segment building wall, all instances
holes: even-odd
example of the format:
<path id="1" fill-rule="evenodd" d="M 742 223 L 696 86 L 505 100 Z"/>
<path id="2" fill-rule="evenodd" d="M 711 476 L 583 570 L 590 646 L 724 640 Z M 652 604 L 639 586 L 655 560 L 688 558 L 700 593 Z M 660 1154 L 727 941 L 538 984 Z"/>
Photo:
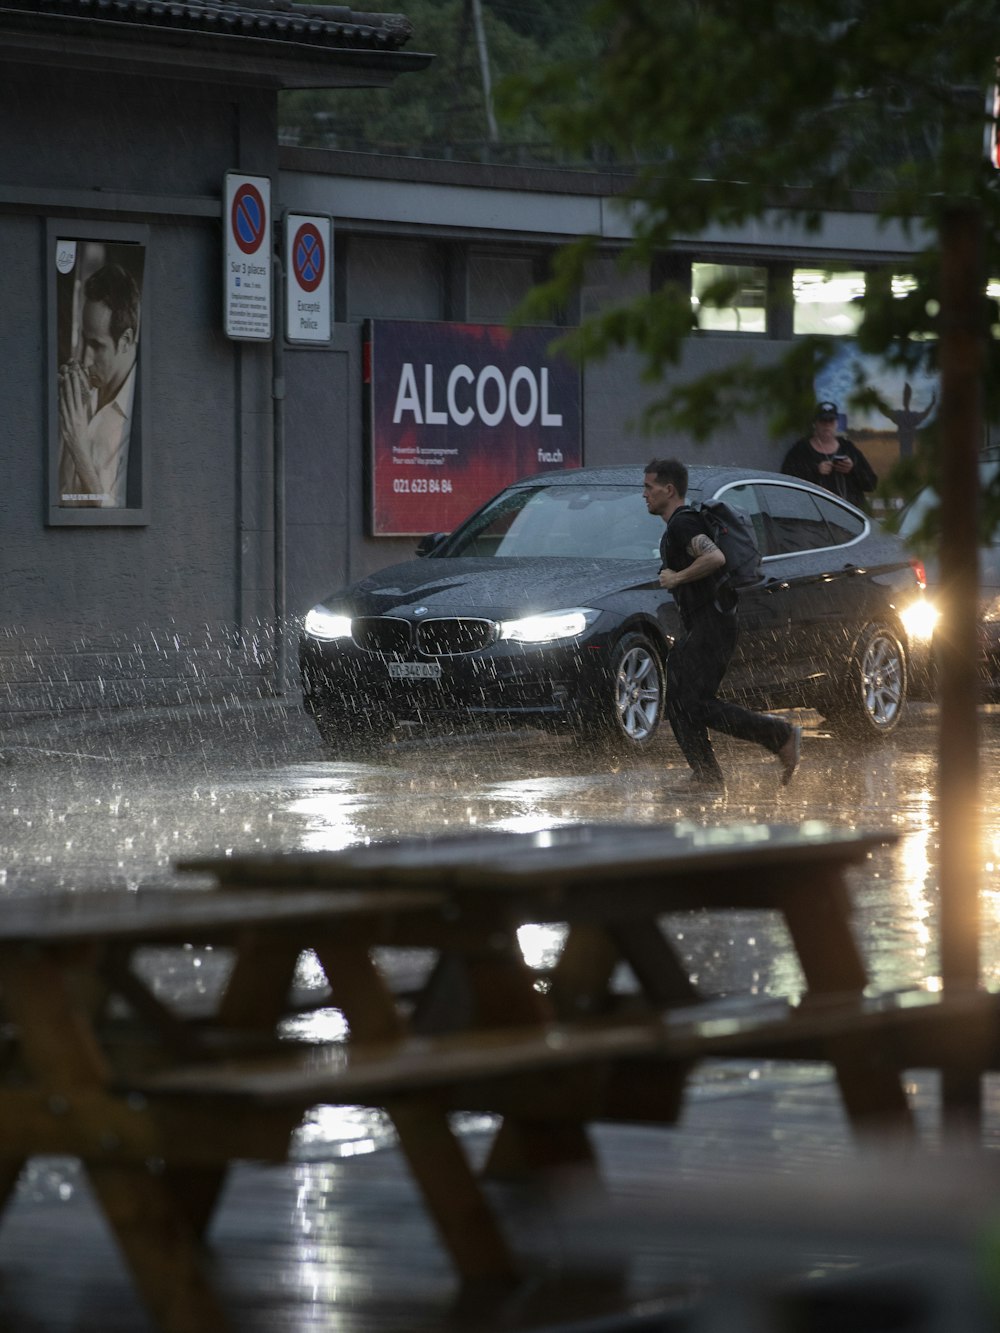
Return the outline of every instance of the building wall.
<path id="1" fill-rule="evenodd" d="M 322 482 L 323 502 L 306 487 L 288 493 L 288 613 L 294 617 L 346 582 L 413 554 L 414 538 L 370 537 L 364 529 L 368 506 L 361 412 L 360 325 L 365 318 L 503 322 L 509 318 L 558 245 L 592 231 L 606 242 L 567 322 L 648 290 L 658 277 L 648 270 L 623 274 L 614 261 L 628 232 L 627 217 L 614 199 L 600 195 L 611 183 L 564 173 L 492 172 L 442 164 L 358 161 L 354 155 L 284 151 L 281 195 L 290 209 L 332 215 L 336 258 L 334 304 L 337 321 L 332 350 L 288 353 L 288 454 L 289 474 Z M 693 460 L 777 468 L 791 440 L 772 440 L 764 420 L 747 418 L 703 444 L 680 435 L 648 437 L 637 426 L 642 410 L 665 387 L 645 384 L 640 357 L 625 351 L 583 368 L 583 458 L 588 466 L 644 460 L 669 453 Z M 695 252 L 747 264 L 832 263 L 864 266 L 904 259 L 911 244 L 897 230 L 878 228 L 871 212 L 830 215 L 817 233 L 757 223 L 740 234 L 716 232 L 691 244 Z M 667 382 L 685 381 L 745 358 L 771 365 L 788 349 L 788 337 L 713 333 L 692 338 Z"/>
<path id="2" fill-rule="evenodd" d="M 7 256 L 0 356 L 6 422 L 0 442 L 7 485 L 0 496 L 3 561 L 2 709 L 21 716 L 56 707 L 93 707 L 136 699 L 169 702 L 265 681 L 269 668 L 258 644 L 272 633 L 274 580 L 270 347 L 232 343 L 223 333 L 221 191 L 227 169 L 277 176 L 274 94 L 246 88 L 204 87 L 187 81 L 89 77 L 77 72 L 7 64 L 0 54 L 0 249 Z M 47 321 L 47 291 L 54 257 L 48 253 L 47 223 L 90 225 L 97 239 L 108 225 L 139 224 L 148 228 L 140 349 L 149 369 L 147 523 L 143 526 L 46 526 L 47 435 L 55 405 L 55 368 Z M 188 647 L 207 642 L 212 646 L 195 664 Z"/>
<path id="3" fill-rule="evenodd" d="M 593 230 L 607 246 L 567 323 L 610 298 L 648 289 L 655 273 L 620 274 L 611 262 L 629 227 L 609 180 L 419 163 L 352 161 L 352 155 L 278 151 L 275 91 L 177 78 L 103 77 L 33 64 L 0 49 L 0 247 L 8 258 L 0 349 L 5 428 L 0 435 L 3 629 L 0 633 L 0 713 L 17 719 L 58 708 L 97 708 L 135 702 L 171 703 L 294 688 L 295 618 L 338 585 L 412 554 L 413 539 L 369 537 L 361 354 L 361 321 L 373 318 L 504 322 L 560 243 Z M 149 369 L 147 522 L 141 526 L 48 526 L 46 472 L 56 381 L 47 310 L 53 222 L 94 229 L 131 224 L 148 228 L 141 350 Z M 222 313 L 223 181 L 227 169 L 271 177 L 274 221 L 286 210 L 330 214 L 335 228 L 334 330 L 329 346 L 284 348 L 284 395 L 278 416 L 272 347 L 226 339 Z M 631 426 L 651 394 L 635 356 L 623 354 L 584 368 L 583 443 L 586 464 L 644 460 L 653 452 L 699 453 L 688 439 L 649 440 Z M 706 238 L 709 253 L 785 258 L 793 253 L 860 262 L 906 251 L 898 236 L 876 232 L 871 214 L 831 216 L 824 234 L 809 238 L 755 224 L 752 234 Z M 780 338 L 735 339 L 717 334 L 693 341 L 675 375 L 689 376 L 744 355 L 773 359 L 786 343 Z M 781 453 L 759 422 L 747 421 L 700 452 L 708 460 L 775 464 Z"/>

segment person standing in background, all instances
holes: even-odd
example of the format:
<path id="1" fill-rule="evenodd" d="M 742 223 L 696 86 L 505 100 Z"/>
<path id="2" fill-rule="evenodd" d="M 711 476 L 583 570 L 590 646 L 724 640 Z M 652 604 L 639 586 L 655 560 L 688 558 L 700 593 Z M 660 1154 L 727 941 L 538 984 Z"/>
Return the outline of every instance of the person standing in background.
<path id="1" fill-rule="evenodd" d="M 867 507 L 865 494 L 875 489 L 878 479 L 866 457 L 848 438 L 837 434 L 838 408 L 836 403 L 828 400 L 817 403 L 814 413 L 811 434 L 796 441 L 787 452 L 781 467 L 782 473 L 818 484 L 863 510 Z"/>

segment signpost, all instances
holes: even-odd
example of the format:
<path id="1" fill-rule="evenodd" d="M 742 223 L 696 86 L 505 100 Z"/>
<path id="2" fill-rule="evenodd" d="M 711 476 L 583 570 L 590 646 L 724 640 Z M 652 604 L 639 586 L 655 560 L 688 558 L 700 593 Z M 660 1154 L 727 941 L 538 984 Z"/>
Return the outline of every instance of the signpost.
<path id="1" fill-rule="evenodd" d="M 227 172 L 225 178 L 223 219 L 225 230 L 224 265 L 224 326 L 226 335 L 232 339 L 266 341 L 272 339 L 272 277 L 270 180 L 265 177 L 256 177 Z"/>
<path id="2" fill-rule="evenodd" d="M 291 342 L 329 343 L 331 333 L 331 284 L 332 262 L 331 239 L 332 224 L 329 217 L 286 213 L 284 229 L 284 262 L 286 282 L 286 337 Z"/>

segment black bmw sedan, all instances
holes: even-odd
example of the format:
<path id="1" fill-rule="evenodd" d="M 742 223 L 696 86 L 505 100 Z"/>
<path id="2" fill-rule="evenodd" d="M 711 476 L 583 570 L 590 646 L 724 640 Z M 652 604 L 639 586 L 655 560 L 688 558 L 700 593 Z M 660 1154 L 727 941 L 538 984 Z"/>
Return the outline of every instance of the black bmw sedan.
<path id="1" fill-rule="evenodd" d="M 304 702 L 332 754 L 376 740 L 401 723 L 448 726 L 480 722 L 541 726 L 639 751 L 654 741 L 664 711 L 665 659 L 680 623 L 673 600 L 657 583 L 662 520 L 645 511 L 642 465 L 567 470 L 532 477 L 506 488 L 450 534 L 423 539 L 420 557 L 385 569 L 333 594 L 305 615 L 298 649 Z M 763 578 L 740 593 L 740 642 L 722 691 L 756 708 L 808 707 L 818 709 L 839 732 L 861 738 L 886 736 L 898 725 L 909 690 L 925 690 L 934 611 L 924 593 L 924 572 L 903 543 L 858 509 L 805 482 L 778 474 L 726 467 L 692 467 L 688 504 L 719 496 L 750 514 L 763 554 Z"/>

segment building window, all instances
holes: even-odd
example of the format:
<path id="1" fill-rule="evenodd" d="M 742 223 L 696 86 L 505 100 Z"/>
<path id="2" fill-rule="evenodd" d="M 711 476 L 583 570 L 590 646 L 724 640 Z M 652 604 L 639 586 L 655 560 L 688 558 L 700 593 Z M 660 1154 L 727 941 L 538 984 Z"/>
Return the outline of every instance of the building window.
<path id="1" fill-rule="evenodd" d="M 650 277 L 648 268 L 637 266 L 622 267 L 614 255 L 605 254 L 591 257 L 586 266 L 580 294 L 580 315 L 585 318 L 601 314 L 628 302 L 648 295 L 650 288 Z"/>
<path id="2" fill-rule="evenodd" d="M 437 248 L 429 243 L 354 235 L 349 238 L 347 265 L 347 317 L 351 322 L 367 318 L 433 320 L 442 318 L 444 295 L 441 259 Z"/>
<path id="3" fill-rule="evenodd" d="M 767 270 L 763 267 L 693 262 L 691 268 L 691 303 L 702 331 L 719 331 L 743 333 L 766 333 Z M 725 304 L 717 305 L 718 296 L 725 292 Z"/>
<path id="4" fill-rule="evenodd" d="M 468 263 L 468 317 L 471 322 L 490 323 L 506 323 L 518 306 L 539 279 L 535 259 L 532 255 L 508 255 L 480 251 L 470 253 Z"/>
<path id="5" fill-rule="evenodd" d="M 861 322 L 861 308 L 856 302 L 865 292 L 865 275 L 863 271 L 836 271 L 812 268 L 795 268 L 793 276 L 794 319 L 794 334 L 816 334 L 832 336 L 854 336 Z"/>

